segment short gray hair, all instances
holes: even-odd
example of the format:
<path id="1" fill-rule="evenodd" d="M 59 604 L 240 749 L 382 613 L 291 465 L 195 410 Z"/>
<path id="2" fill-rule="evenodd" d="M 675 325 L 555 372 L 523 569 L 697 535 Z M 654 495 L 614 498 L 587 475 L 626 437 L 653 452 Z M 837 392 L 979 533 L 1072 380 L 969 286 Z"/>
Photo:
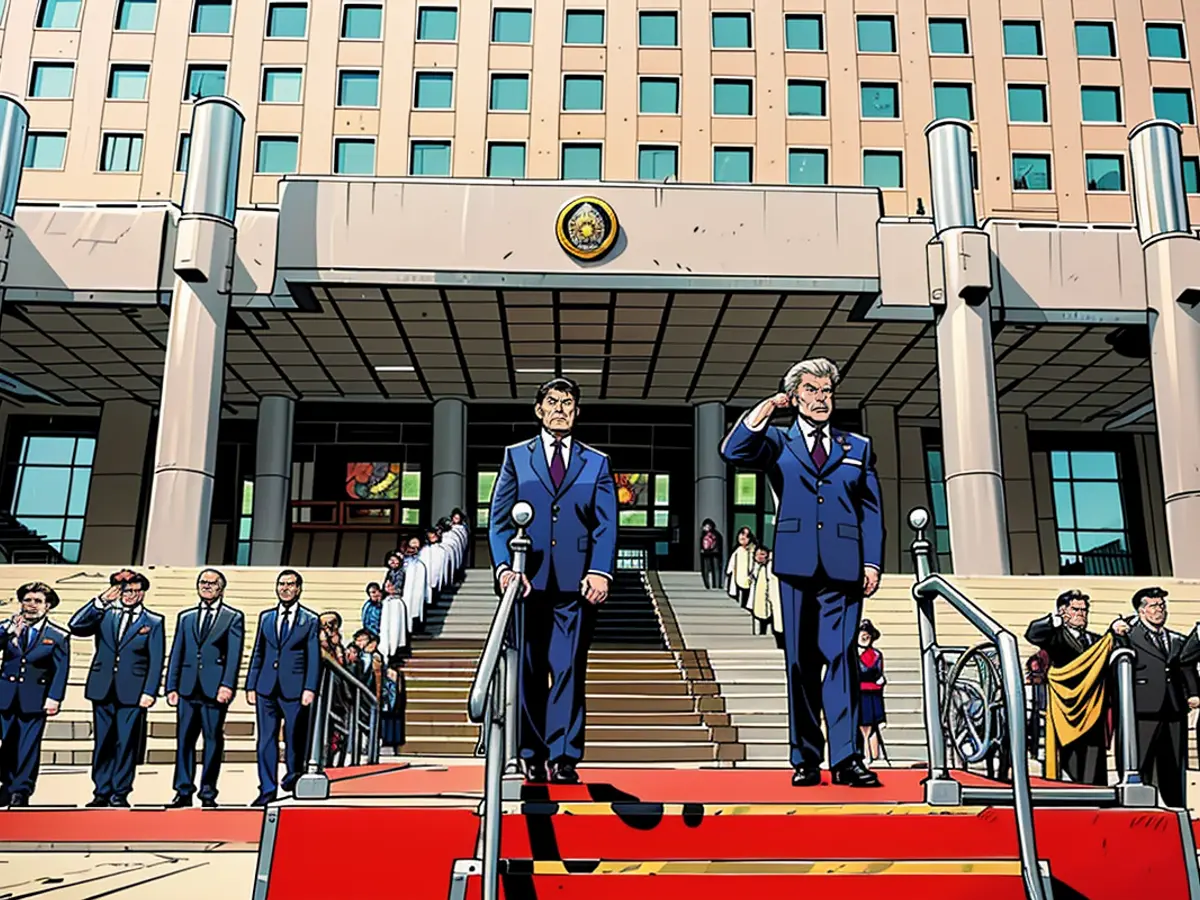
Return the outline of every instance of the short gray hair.
<path id="1" fill-rule="evenodd" d="M 836 365 L 827 358 L 810 358 L 802 361 L 794 365 L 788 370 L 783 379 L 783 391 L 789 394 L 793 393 L 799 386 L 804 375 L 809 375 L 815 378 L 829 378 L 832 385 L 836 386 L 840 380 L 840 374 Z"/>

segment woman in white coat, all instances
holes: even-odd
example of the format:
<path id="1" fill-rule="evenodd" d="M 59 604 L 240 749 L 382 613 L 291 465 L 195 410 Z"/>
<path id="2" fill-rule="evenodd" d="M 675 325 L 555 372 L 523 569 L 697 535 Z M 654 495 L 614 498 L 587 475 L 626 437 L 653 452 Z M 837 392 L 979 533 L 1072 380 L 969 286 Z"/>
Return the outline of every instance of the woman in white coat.
<path id="1" fill-rule="evenodd" d="M 743 608 L 748 608 L 751 598 L 752 578 L 756 541 L 750 528 L 743 527 L 738 531 L 735 546 L 729 558 L 726 570 L 726 588 L 730 596 L 736 599 Z"/>

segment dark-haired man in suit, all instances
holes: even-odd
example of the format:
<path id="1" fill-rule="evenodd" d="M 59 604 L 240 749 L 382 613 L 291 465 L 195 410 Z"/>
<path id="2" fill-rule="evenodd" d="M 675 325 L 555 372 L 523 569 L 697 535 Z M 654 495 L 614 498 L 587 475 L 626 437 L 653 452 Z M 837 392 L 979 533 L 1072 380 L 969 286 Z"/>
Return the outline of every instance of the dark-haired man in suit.
<path id="1" fill-rule="evenodd" d="M 1046 652 L 1052 669 L 1062 668 L 1073 662 L 1101 639 L 1100 635 L 1088 630 L 1089 596 L 1078 589 L 1062 592 L 1057 598 L 1055 612 L 1033 621 L 1028 627 L 1024 637 L 1033 645 Z M 1086 733 L 1060 750 L 1059 758 L 1062 769 L 1074 783 L 1102 786 L 1107 784 L 1107 721 L 1102 715 L 1100 720 Z"/>
<path id="2" fill-rule="evenodd" d="M 177 710 L 174 808 L 191 807 L 195 791 L 195 761 L 197 741 L 202 733 L 204 740 L 203 766 L 199 794 L 202 807 L 215 807 L 224 746 L 224 724 L 237 684 L 245 631 L 243 613 L 224 602 L 225 575 L 216 569 L 204 569 L 197 578 L 198 606 L 183 610 L 178 617 L 166 675 L 167 702 Z"/>
<path id="3" fill-rule="evenodd" d="M 539 435 L 506 448 L 503 463 L 492 492 L 489 519 L 489 545 L 501 592 L 514 580 L 508 543 L 515 531 L 510 512 L 519 500 L 531 504 L 535 514 L 527 532 L 533 544 L 521 582 L 522 659 L 520 676 L 521 716 L 518 748 L 529 782 L 578 783 L 576 768 L 584 753 L 586 665 L 597 605 L 606 600 L 615 567 L 617 527 L 617 508 L 609 456 L 572 438 L 580 400 L 579 386 L 568 378 L 555 378 L 540 387 L 533 409 L 541 427 Z"/>
<path id="4" fill-rule="evenodd" d="M 1186 724 L 1189 709 L 1200 708 L 1200 683 L 1196 668 L 1200 658 L 1200 624 L 1185 635 L 1166 629 L 1168 592 L 1160 587 L 1147 587 L 1136 592 L 1131 600 L 1137 618 L 1113 625 L 1119 645 L 1135 649 L 1134 699 L 1139 755 L 1138 769 L 1144 782 L 1156 786 L 1165 806 L 1181 808 L 1186 805 Z"/>
<path id="5" fill-rule="evenodd" d="M 303 578 L 296 570 L 285 569 L 277 577 L 276 590 L 278 605 L 263 612 L 259 618 L 245 686 L 247 702 L 256 707 L 257 753 L 260 791 L 253 805 L 264 806 L 276 799 L 279 761 L 278 733 L 282 722 L 286 747 L 286 775 L 281 785 L 285 791 L 292 791 L 303 770 L 306 755 L 309 719 L 318 686 L 320 669 L 319 621 L 316 614 L 300 605 Z"/>
<path id="6" fill-rule="evenodd" d="M 48 584 L 33 582 L 17 588 L 17 599 L 21 609 L 10 621 L 0 623 L 0 780 L 0 806 L 26 807 L 36 787 L 42 739 L 47 718 L 57 715 L 66 691 L 69 667 L 69 634 L 47 618 L 61 600 Z"/>
<path id="7" fill-rule="evenodd" d="M 148 708 L 154 705 L 162 681 L 165 653 L 164 617 L 145 608 L 144 599 L 151 583 L 144 575 L 125 568 L 111 575 L 109 589 L 76 612 L 69 622 L 70 633 L 80 637 L 94 637 L 95 650 L 85 688 L 85 697 L 93 703 L 94 727 L 93 769 L 94 796 L 88 807 L 128 807 Z"/>

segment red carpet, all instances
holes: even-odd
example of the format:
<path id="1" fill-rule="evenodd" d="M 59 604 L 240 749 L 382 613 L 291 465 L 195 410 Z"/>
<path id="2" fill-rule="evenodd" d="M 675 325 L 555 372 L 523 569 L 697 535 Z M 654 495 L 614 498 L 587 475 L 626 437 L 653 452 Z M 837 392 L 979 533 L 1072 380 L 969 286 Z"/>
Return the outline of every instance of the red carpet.
<path id="1" fill-rule="evenodd" d="M 259 843 L 264 813 L 260 809 L 238 808 L 165 810 L 161 807 L 137 809 L 92 809 L 70 808 L 45 809 L 33 807 L 28 809 L 9 810 L 0 815 L 0 843 L 21 842 L 152 844 L 219 843 Z"/>

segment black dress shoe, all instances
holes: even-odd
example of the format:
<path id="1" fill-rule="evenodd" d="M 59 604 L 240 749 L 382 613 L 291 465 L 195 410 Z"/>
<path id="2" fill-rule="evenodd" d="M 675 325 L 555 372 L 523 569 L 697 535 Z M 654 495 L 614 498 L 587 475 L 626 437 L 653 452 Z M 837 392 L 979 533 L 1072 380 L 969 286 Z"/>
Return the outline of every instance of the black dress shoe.
<path id="1" fill-rule="evenodd" d="M 189 794 L 176 794 L 173 800 L 168 806 L 168 808 L 185 808 L 193 806 L 193 797 Z"/>
<path id="2" fill-rule="evenodd" d="M 23 808 L 29 806 L 29 797 L 27 794 L 19 793 L 13 793 L 8 804 L 10 808 Z"/>
<path id="3" fill-rule="evenodd" d="M 802 787 L 815 786 L 821 784 L 821 775 L 820 768 L 815 766 L 796 766 L 793 772 L 792 779 L 792 785 L 795 787 Z"/>
<path id="4" fill-rule="evenodd" d="M 202 797 L 200 800 L 200 804 L 202 808 L 217 808 L 218 805 L 215 798 L 206 798 Z"/>
<path id="5" fill-rule="evenodd" d="M 6 807 L 10 805 L 13 796 L 9 790 L 5 788 L 6 789 L 0 789 L 0 807 Z"/>
<path id="6" fill-rule="evenodd" d="M 109 802 L 109 806 L 116 808 L 130 808 L 131 805 L 126 797 L 118 796 L 113 796 Z"/>
<path id="7" fill-rule="evenodd" d="M 526 760 L 524 766 L 524 779 L 526 783 L 533 784 L 544 784 L 548 781 L 546 763 L 539 761 Z"/>
<path id="8" fill-rule="evenodd" d="M 554 784 L 576 784 L 580 783 L 580 778 L 574 765 L 569 762 L 566 762 L 554 765 L 550 774 L 550 781 Z"/>
<path id="9" fill-rule="evenodd" d="M 86 808 L 108 808 L 111 804 L 110 798 L 106 796 L 96 796 L 91 801 L 86 804 Z"/>
<path id="10" fill-rule="evenodd" d="M 251 804 L 251 806 L 258 807 L 264 807 L 277 799 L 275 793 L 269 794 L 260 794 Z"/>
<path id="11" fill-rule="evenodd" d="M 860 760 L 854 758 L 841 763 L 832 770 L 832 784 L 859 788 L 880 787 L 880 780 L 876 774 L 864 766 Z"/>

